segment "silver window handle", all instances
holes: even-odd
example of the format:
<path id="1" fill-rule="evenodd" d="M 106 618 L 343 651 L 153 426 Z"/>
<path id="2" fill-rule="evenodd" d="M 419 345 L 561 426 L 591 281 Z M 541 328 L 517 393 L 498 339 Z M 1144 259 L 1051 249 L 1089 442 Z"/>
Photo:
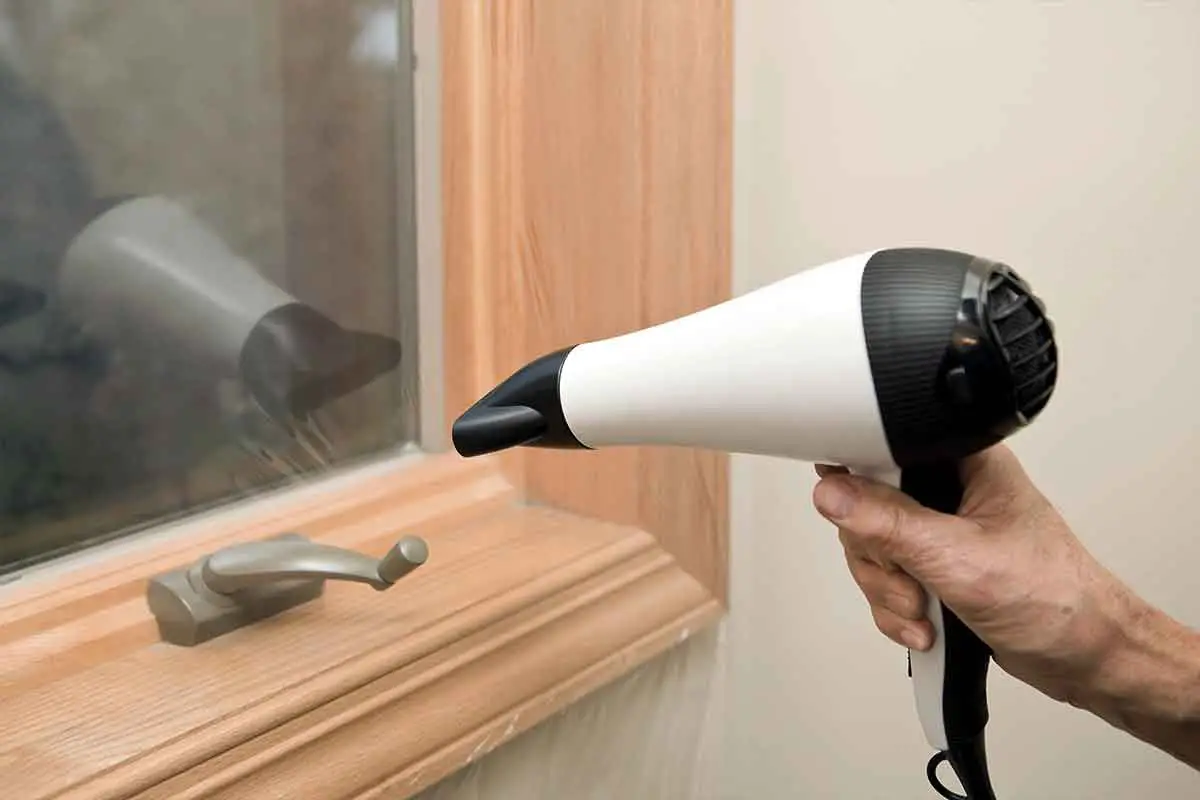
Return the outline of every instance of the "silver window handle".
<path id="1" fill-rule="evenodd" d="M 381 592 L 424 563 L 429 556 L 425 541 L 408 535 L 396 543 L 382 559 L 378 560 L 351 550 L 295 539 L 277 539 L 239 544 L 214 553 L 200 563 L 202 583 L 215 592 L 226 595 L 282 581 L 298 579 L 332 579 L 366 583 Z"/>
<path id="2" fill-rule="evenodd" d="M 424 540 L 410 535 L 399 540 L 380 560 L 357 552 L 310 541 L 304 537 L 290 533 L 268 540 L 236 544 L 205 556 L 189 566 L 153 577 L 148 584 L 146 598 L 163 640 L 179 646 L 194 646 L 321 597 L 326 580 L 342 580 L 367 584 L 378 591 L 385 590 L 426 562 L 430 553 Z"/>

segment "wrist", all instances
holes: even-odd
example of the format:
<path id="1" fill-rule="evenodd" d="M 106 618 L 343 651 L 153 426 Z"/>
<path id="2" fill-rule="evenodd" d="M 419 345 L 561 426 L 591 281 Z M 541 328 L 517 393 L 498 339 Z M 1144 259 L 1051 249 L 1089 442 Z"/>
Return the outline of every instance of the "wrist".
<path id="1" fill-rule="evenodd" d="M 1096 660 L 1089 679 L 1085 681 L 1075 704 L 1090 711 L 1120 729 L 1145 740 L 1156 740 L 1164 729 L 1200 732 L 1200 635 L 1126 590 L 1115 597 L 1109 618 L 1109 635 L 1103 652 Z"/>

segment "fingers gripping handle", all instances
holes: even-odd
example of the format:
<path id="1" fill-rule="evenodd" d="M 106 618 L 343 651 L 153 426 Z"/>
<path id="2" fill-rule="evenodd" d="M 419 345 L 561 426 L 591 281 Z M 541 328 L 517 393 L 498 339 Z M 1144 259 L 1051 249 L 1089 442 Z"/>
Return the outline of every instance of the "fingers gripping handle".
<path id="1" fill-rule="evenodd" d="M 927 616 L 934 630 L 934 643 L 928 651 L 909 651 L 909 669 L 920 722 L 927 741 L 938 752 L 929 765 L 928 776 L 935 789 L 944 797 L 956 800 L 994 800 L 995 795 L 990 783 L 984 745 L 984 732 L 988 719 L 986 684 L 991 651 L 928 587 L 923 587 L 927 598 Z M 963 492 L 957 464 L 949 463 L 872 477 L 893 485 L 927 508 L 947 514 L 957 513 Z M 942 761 L 949 761 L 966 794 L 955 794 L 942 785 L 935 772 Z"/>

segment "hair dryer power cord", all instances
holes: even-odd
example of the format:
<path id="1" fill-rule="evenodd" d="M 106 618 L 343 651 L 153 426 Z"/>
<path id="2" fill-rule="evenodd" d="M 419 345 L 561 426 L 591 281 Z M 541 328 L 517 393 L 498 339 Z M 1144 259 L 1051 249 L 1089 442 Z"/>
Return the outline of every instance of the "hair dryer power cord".
<path id="1" fill-rule="evenodd" d="M 952 744 L 948 750 L 936 753 L 927 764 L 927 777 L 932 787 L 946 800 L 996 800 L 996 796 L 990 780 L 982 731 L 973 741 L 956 744 Z M 937 768 L 944 762 L 949 762 L 964 790 L 964 794 L 956 793 L 945 786 L 937 776 Z"/>

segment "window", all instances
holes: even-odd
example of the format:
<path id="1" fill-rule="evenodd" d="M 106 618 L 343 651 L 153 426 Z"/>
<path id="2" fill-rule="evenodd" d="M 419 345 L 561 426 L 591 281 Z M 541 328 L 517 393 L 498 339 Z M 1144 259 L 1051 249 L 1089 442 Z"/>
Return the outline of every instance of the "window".
<path id="1" fill-rule="evenodd" d="M 7 313 L 0 320 L 0 574 L 103 540 L 281 487 L 303 484 L 329 471 L 415 443 L 418 438 L 417 274 L 412 146 L 398 134 L 413 124 L 411 73 L 396 66 L 409 55 L 407 20 L 395 2 L 350 3 L 340 13 L 315 12 L 333 28 L 318 27 L 314 11 L 282 13 L 283 1 L 189 0 L 169 3 L 124 0 L 99 4 L 12 3 L 9 56 L 0 62 L 0 279 Z"/>
<path id="2" fill-rule="evenodd" d="M 321 408 L 316 422 L 333 453 L 290 474 L 270 469 L 283 445 L 268 425 L 268 456 L 245 444 L 236 412 L 249 387 L 202 381 L 175 359 L 149 368 L 105 406 L 69 414 L 7 391 L 0 402 L 5 428 L 29 436 L 38 426 L 11 425 L 9 414 L 49 414 L 104 442 L 104 482 L 3 511 L 0 606 L 0 781 L 12 797 L 264 797 L 404 796 L 417 792 L 720 616 L 725 602 L 726 464 L 718 454 L 633 449 L 588 454 L 520 451 L 467 461 L 445 451 L 445 423 L 513 369 L 549 349 L 670 318 L 724 298 L 729 292 L 730 4 L 632 0 L 561 4 L 480 0 L 343 2 L 320 0 L 110 0 L 94 3 L 0 0 L 0 47 L 26 92 L 52 107 L 75 140 L 79 158 L 49 159 L 55 170 L 85 164 L 104 199 L 158 198 L 124 219 L 156 240 L 193 225 L 231 262 L 344 328 L 399 341 L 401 358 Z M 190 647 L 164 642 L 146 602 L 148 581 L 226 547 L 289 533 L 377 558 L 405 533 L 429 542 L 429 562 L 385 591 L 330 580 L 319 598 Z M 160 362 L 180 331 L 197 331 L 174 303 L 173 314 L 100 316 L 91 323 L 114 338 L 87 346 L 110 353 L 115 340 Z M 57 284 L 46 283 L 66 256 L 5 288 L 1 339 L 37 319 Z M 88 303 L 125 292 L 155 314 L 144 284 L 113 280 L 74 284 Z M 28 236 L 50 203 L 38 195 L 4 218 L 0 234 Z M 266 405 L 306 385 L 264 368 L 250 375 Z M 215 284 L 226 313 L 263 286 L 231 272 Z M 150 428 L 146 439 L 114 440 L 109 421 L 131 418 Z M 79 238 L 76 214 L 50 221 L 54 242 Z M 2 168 L 45 177 L 32 156 Z M 0 198 L 31 197 L 5 179 Z"/>

